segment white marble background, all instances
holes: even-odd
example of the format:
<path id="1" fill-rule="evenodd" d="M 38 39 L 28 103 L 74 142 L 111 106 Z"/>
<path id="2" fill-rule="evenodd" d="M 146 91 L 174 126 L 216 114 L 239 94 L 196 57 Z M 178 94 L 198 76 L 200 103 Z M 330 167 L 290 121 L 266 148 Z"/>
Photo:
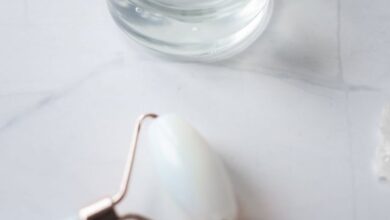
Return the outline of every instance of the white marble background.
<path id="1" fill-rule="evenodd" d="M 114 193 L 120 180 L 134 120 L 142 112 L 176 113 L 185 118 L 203 133 L 228 166 L 240 201 L 243 220 L 390 220 L 390 186 L 378 182 L 372 171 L 372 161 L 378 140 L 378 126 L 381 109 L 390 99 L 390 3 L 385 0 L 276 0 L 276 10 L 270 25 L 263 36 L 247 51 L 231 60 L 215 64 L 178 63 L 155 57 L 125 38 L 111 20 L 104 1 L 0 0 L 0 218 L 14 220 L 31 219 L 44 220 L 63 219 L 76 214 L 79 208 L 104 195 Z M 157 219 L 169 219 L 182 220 L 187 219 L 166 197 L 155 179 L 146 147 L 140 147 L 133 186 L 127 200 L 120 208 L 120 212 L 135 211 Z"/>

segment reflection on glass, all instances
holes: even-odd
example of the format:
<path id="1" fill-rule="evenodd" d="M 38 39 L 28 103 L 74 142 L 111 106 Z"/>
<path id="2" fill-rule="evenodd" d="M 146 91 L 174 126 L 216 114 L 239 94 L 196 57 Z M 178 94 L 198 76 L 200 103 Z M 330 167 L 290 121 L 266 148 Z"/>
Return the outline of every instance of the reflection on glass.
<path id="1" fill-rule="evenodd" d="M 272 5 L 272 0 L 108 0 L 109 9 L 116 23 L 133 39 L 147 47 L 153 50 L 179 58 L 184 59 L 207 61 L 226 58 L 242 50 L 255 40 L 259 34 L 263 31 L 268 22 Z"/>

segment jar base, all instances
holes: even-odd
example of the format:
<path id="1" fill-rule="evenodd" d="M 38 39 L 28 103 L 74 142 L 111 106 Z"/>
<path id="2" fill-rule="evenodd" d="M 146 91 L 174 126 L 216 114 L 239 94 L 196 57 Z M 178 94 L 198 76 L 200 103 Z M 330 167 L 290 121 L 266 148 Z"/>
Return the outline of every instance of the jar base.
<path id="1" fill-rule="evenodd" d="M 132 39 L 144 46 L 154 51 L 172 58 L 189 61 L 213 62 L 226 59 L 241 52 L 257 39 L 265 29 L 271 17 L 273 6 L 273 0 L 266 0 L 259 7 L 256 0 L 249 0 L 249 3 L 228 13 L 226 10 L 222 13 L 218 13 L 218 9 L 214 14 L 206 13 L 203 14 L 199 13 L 189 16 L 188 13 L 184 13 L 180 16 L 167 14 L 147 7 L 134 4 L 131 0 L 126 1 L 110 0 L 108 2 L 111 13 L 115 21 L 124 32 Z"/>

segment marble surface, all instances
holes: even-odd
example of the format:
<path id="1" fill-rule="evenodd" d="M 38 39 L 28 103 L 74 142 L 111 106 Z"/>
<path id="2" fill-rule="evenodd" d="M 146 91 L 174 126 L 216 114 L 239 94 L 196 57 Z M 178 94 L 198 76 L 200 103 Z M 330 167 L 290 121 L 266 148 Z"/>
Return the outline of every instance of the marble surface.
<path id="1" fill-rule="evenodd" d="M 378 128 L 382 107 L 390 101 L 390 21 L 389 2 L 384 0 L 300 0 L 296 1 L 276 0 L 275 12 L 269 27 L 264 34 L 250 49 L 230 60 L 213 64 L 180 63 L 156 57 L 125 38 L 110 18 L 104 1 L 2 0 L 0 4 L 0 210 L 2 219 L 38 219 L 42 220 L 65 219 L 76 215 L 78 209 L 100 197 L 114 193 L 117 189 L 129 144 L 134 120 L 143 112 L 177 113 L 192 123 L 207 139 L 226 164 L 232 177 L 241 208 L 241 220 L 390 220 L 390 186 L 379 182 L 373 173 L 372 162 L 379 141 Z M 120 212 L 139 212 L 156 219 L 168 219 L 183 220 L 188 219 L 166 195 L 156 180 L 144 137 L 137 157 L 134 181 L 127 200 L 120 207 Z"/>

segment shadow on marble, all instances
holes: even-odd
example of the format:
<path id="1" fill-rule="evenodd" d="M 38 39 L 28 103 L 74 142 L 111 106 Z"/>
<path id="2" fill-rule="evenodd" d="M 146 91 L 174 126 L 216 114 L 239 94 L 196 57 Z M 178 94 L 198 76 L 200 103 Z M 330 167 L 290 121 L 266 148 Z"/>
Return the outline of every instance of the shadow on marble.
<path id="1" fill-rule="evenodd" d="M 340 16 L 341 26 L 341 56 L 343 63 L 343 73 L 344 79 L 348 84 L 368 86 L 382 90 L 390 95 L 390 77 L 389 73 L 390 67 L 389 63 L 390 49 L 390 24 L 389 2 L 381 0 L 368 2 L 363 0 L 347 0 L 341 2 L 341 12 Z"/>
<path id="2" fill-rule="evenodd" d="M 263 72 L 268 72 L 272 74 L 290 74 L 292 78 L 302 78 L 314 81 L 334 81 L 338 79 L 338 74 L 337 27 L 337 1 L 302 0 L 298 1 L 275 0 L 274 12 L 269 25 L 263 34 L 257 41 L 241 54 L 228 60 L 215 64 L 246 71 Z"/>
<path id="3" fill-rule="evenodd" d="M 239 213 L 238 219 L 243 220 L 248 219 L 269 220 L 276 219 L 272 215 L 269 206 L 265 205 L 271 203 L 269 198 L 264 194 L 266 193 L 258 192 L 254 193 L 257 187 L 250 183 L 243 175 L 239 170 L 225 161 L 225 166 L 227 169 L 231 178 L 238 202 Z M 259 193 L 263 197 L 259 199 Z"/>

